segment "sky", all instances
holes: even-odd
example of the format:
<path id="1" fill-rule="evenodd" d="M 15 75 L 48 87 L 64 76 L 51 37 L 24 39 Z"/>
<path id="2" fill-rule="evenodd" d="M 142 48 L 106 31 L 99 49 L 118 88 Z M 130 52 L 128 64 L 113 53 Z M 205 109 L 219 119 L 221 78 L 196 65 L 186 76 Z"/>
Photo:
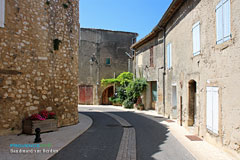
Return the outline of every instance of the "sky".
<path id="1" fill-rule="evenodd" d="M 152 30 L 157 24 L 169 6 L 172 0 L 80 0 L 80 26 L 83 28 L 93 28 L 110 30 L 119 31 L 134 32 L 139 34 L 137 40 L 139 40 L 151 32 Z"/>

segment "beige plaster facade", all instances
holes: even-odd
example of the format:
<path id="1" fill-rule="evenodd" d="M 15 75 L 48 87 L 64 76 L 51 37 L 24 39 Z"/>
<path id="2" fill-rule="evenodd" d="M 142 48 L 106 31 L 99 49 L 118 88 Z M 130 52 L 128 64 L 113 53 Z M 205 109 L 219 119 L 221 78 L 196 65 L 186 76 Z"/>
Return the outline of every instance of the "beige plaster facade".
<path id="1" fill-rule="evenodd" d="M 79 5 L 79 1 L 75 0 L 71 1 L 64 0 L 54 1 L 39 0 L 35 1 L 23 0 L 5 0 L 5 10 L 4 25 L 0 27 L 0 117 L 0 135 L 21 133 L 22 129 L 22 120 L 33 114 L 45 109 L 56 113 L 58 120 L 58 126 L 64 126 L 78 123 L 78 112 L 77 108 L 78 102 L 78 59 Z"/>
<path id="2" fill-rule="evenodd" d="M 216 145 L 223 148 L 237 156 L 240 154 L 240 104 L 239 106 L 240 93 L 239 89 L 240 85 L 239 81 L 240 73 L 240 56 L 239 52 L 240 46 L 240 3 L 236 0 L 230 0 L 230 9 L 231 39 L 220 44 L 216 44 L 216 7 L 220 2 L 220 0 L 215 0 L 211 1 L 205 0 L 186 0 L 188 1 L 174 0 L 171 5 L 159 23 L 150 34 L 132 46 L 136 51 L 136 74 L 140 68 L 137 66 L 139 58 L 141 61 L 141 55 L 145 56 L 149 55 L 150 46 L 154 48 L 156 53 L 155 65 L 160 69 L 151 70 L 142 73 L 154 77 L 158 76 L 158 100 L 157 111 L 163 114 L 167 117 L 177 118 L 179 124 L 184 126 L 195 134 Z M 207 128 L 207 108 L 208 102 L 207 87 L 213 87 L 218 89 L 217 109 L 218 113 L 217 121 L 218 129 L 216 134 Z M 200 26 L 200 54 L 193 56 L 193 25 L 199 22 Z M 168 64 L 167 47 L 169 43 L 172 47 L 172 66 L 168 68 Z M 175 109 L 173 106 L 173 98 L 175 94 L 177 103 L 177 116 L 174 115 Z M 175 86 L 176 94 L 172 93 Z M 143 62 L 143 66 L 148 64 L 148 62 Z M 213 114 L 217 113 L 215 109 Z M 194 107 L 190 106 L 194 103 Z"/>

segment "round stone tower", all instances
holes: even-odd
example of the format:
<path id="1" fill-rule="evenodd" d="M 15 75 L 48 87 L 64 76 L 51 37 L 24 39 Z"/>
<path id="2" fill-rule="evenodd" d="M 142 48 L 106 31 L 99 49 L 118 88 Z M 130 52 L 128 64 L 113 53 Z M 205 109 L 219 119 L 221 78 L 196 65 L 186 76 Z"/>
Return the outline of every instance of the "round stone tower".
<path id="1" fill-rule="evenodd" d="M 0 119 L 0 135 L 21 133 L 22 129 L 22 120 L 39 111 L 46 110 L 55 112 L 58 118 L 58 126 L 64 126 L 78 123 L 78 112 L 77 108 L 78 102 L 78 54 L 79 32 L 79 0 L 39 0 L 35 1 L 29 0 L 5 0 L 5 6 L 0 8 L 0 12 L 5 14 L 4 18 L 1 18 L 3 23 L 0 28 Z"/>

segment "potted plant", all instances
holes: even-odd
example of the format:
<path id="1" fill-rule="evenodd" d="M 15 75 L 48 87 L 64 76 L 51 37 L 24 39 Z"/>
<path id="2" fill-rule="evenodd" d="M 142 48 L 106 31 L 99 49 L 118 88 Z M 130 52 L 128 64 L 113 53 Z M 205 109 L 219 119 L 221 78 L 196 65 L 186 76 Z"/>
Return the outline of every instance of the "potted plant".
<path id="1" fill-rule="evenodd" d="M 29 117 L 23 121 L 23 132 L 27 134 L 35 134 L 35 130 L 36 128 L 40 128 L 41 129 L 41 133 L 46 132 L 52 131 L 56 131 L 57 129 L 57 123 L 56 114 L 53 112 L 49 112 L 45 110 L 38 113 L 34 114 Z"/>
<path id="2" fill-rule="evenodd" d="M 140 110 L 144 110 L 144 105 L 145 104 L 141 103 L 139 104 L 138 105 L 138 109 Z"/>

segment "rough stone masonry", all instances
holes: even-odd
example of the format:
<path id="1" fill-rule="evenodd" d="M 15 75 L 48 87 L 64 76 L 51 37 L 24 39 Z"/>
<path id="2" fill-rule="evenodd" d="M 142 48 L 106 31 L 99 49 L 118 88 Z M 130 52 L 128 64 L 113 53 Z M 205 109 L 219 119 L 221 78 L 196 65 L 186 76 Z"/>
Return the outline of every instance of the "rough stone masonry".
<path id="1" fill-rule="evenodd" d="M 78 113 L 77 109 L 78 99 L 78 91 L 77 87 L 78 79 L 78 49 L 79 15 L 79 0 L 7 0 L 5 3 L 5 22 L 4 27 L 0 27 L 0 135 L 13 134 L 21 133 L 22 129 L 22 120 L 31 115 L 45 109 L 56 113 L 58 118 L 58 126 L 64 126 L 78 123 Z"/>

